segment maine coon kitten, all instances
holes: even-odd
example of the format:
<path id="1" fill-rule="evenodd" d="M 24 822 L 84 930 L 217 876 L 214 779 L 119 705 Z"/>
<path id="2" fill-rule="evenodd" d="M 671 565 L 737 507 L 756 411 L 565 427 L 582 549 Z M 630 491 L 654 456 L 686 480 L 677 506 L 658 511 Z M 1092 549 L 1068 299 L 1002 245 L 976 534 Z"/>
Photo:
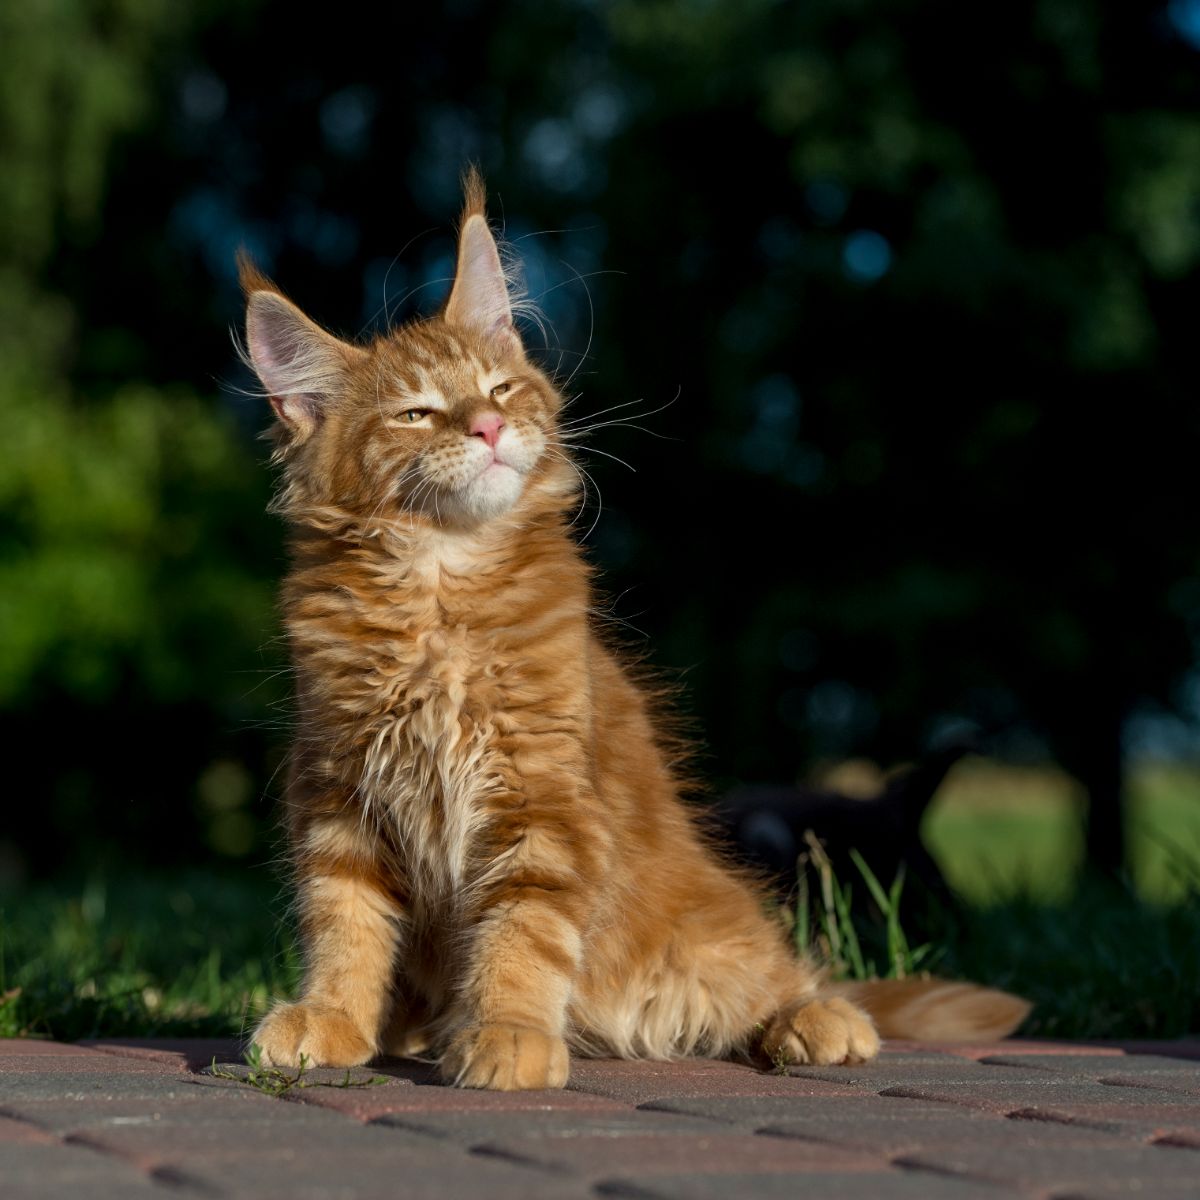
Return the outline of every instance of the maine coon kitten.
<path id="1" fill-rule="evenodd" d="M 292 567 L 282 590 L 299 714 L 286 791 L 286 816 L 307 968 L 301 999 L 275 1006 L 253 1035 L 267 1063 L 354 1065 L 381 1053 L 434 1052 L 448 1082 L 498 1089 L 562 1087 L 568 1079 L 568 1052 L 654 1058 L 745 1053 L 819 1064 L 871 1059 L 880 1047 L 875 1024 L 848 992 L 874 1013 L 884 1033 L 995 1036 L 1009 1031 L 1025 1012 L 1023 1001 L 967 985 L 927 983 L 825 989 L 814 965 L 794 958 L 756 887 L 719 859 L 700 836 L 655 726 L 651 701 L 592 626 L 590 572 L 570 533 L 579 480 L 556 430 L 562 397 L 521 346 L 478 175 L 468 174 L 455 281 L 442 313 L 358 345 L 340 341 L 314 324 L 246 261 L 248 357 L 275 409 L 282 482 L 275 506 L 290 524 Z"/>

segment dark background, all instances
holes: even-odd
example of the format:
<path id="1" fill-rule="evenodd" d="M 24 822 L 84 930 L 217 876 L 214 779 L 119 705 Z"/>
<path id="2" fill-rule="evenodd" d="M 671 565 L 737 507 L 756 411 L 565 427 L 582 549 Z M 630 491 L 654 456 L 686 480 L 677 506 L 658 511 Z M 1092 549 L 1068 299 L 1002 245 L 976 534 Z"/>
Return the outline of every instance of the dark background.
<path id="1" fill-rule="evenodd" d="M 912 759 L 974 727 L 1000 758 L 1060 763 L 1090 794 L 1089 855 L 1100 868 L 1122 862 L 1122 783 L 1138 756 L 1196 756 L 1200 611 L 1195 362 L 1200 294 L 1200 5 L 1013 0 L 1002 5 L 884 0 L 451 3 L 433 6 L 340 5 L 309 17 L 292 2 L 67 1 L 6 7 L 0 26 L 0 696 L 7 739 L 0 874 L 9 881 L 79 864 L 262 858 L 271 848 L 272 778 L 287 737 L 287 683 L 272 598 L 284 561 L 260 431 L 267 419 L 232 353 L 228 329 L 241 321 L 233 257 L 240 243 L 317 319 L 348 336 L 434 309 L 446 293 L 461 167 L 477 160 L 546 322 L 546 361 L 561 372 L 575 415 L 649 416 L 595 432 L 582 459 L 598 488 L 580 525 L 629 643 L 682 685 L 680 706 L 702 735 L 709 782 L 796 779 L 822 758 Z"/>

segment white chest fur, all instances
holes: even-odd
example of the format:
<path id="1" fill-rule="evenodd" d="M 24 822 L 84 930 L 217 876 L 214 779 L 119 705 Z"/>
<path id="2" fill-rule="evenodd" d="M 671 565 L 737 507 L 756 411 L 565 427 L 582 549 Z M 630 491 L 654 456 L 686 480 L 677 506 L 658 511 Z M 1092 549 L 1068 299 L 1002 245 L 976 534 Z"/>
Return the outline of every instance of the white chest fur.
<path id="1" fill-rule="evenodd" d="M 358 790 L 369 812 L 392 824 L 409 873 L 419 879 L 423 888 L 436 894 L 459 891 L 466 881 L 472 846 L 486 817 L 486 796 L 499 786 L 493 727 L 482 691 L 489 690 L 490 647 L 466 625 L 449 625 L 438 617 L 438 593 L 445 565 L 437 554 L 409 563 L 404 589 L 405 605 L 419 614 L 414 635 L 382 639 L 373 649 L 368 681 L 375 694 Z"/>

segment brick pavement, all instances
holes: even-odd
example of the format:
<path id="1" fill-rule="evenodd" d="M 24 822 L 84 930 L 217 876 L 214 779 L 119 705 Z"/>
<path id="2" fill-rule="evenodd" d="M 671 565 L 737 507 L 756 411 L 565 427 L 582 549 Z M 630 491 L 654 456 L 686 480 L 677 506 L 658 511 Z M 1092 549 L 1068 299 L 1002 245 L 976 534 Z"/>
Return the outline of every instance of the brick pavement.
<path id="1" fill-rule="evenodd" d="M 824 1200 L 997 1200 L 1017 1196 L 1049 1200 L 1099 1200 L 1123 1196 L 1200 1198 L 1200 1044 L 1074 1045 L 1011 1041 L 983 1048 L 890 1043 L 878 1062 L 863 1066 L 762 1073 L 741 1065 L 695 1061 L 672 1064 L 578 1061 L 568 1091 L 496 1094 L 439 1087 L 427 1066 L 390 1060 L 350 1075 L 352 1083 L 381 1075 L 384 1083 L 342 1088 L 346 1072 L 310 1072 L 307 1086 L 278 1099 L 207 1071 L 214 1057 L 240 1076 L 235 1043 L 212 1041 L 98 1041 L 75 1045 L 0 1040 L 0 1195 L 6 1200 L 60 1197 L 77 1188 L 90 1200 L 138 1196 L 452 1200 L 456 1198 L 627 1197 L 648 1200 Z"/>

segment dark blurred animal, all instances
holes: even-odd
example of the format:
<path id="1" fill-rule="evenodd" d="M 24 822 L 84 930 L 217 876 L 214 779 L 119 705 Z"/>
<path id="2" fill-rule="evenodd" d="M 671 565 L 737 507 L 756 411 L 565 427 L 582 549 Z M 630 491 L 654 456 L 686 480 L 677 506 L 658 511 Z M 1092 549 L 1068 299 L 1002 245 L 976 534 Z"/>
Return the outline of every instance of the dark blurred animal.
<path id="1" fill-rule="evenodd" d="M 973 748 L 959 742 L 894 775 L 876 796 L 864 798 L 822 788 L 749 785 L 735 789 L 713 808 L 717 831 L 744 861 L 768 873 L 782 902 L 795 891 L 799 861 L 806 851 L 805 831 L 811 831 L 821 842 L 839 880 L 856 884 L 854 894 L 867 896 L 849 851 L 856 850 L 886 889 L 903 865 L 909 912 L 930 898 L 948 911 L 954 909 L 954 894 L 920 837 L 921 819 L 952 766 Z"/>

